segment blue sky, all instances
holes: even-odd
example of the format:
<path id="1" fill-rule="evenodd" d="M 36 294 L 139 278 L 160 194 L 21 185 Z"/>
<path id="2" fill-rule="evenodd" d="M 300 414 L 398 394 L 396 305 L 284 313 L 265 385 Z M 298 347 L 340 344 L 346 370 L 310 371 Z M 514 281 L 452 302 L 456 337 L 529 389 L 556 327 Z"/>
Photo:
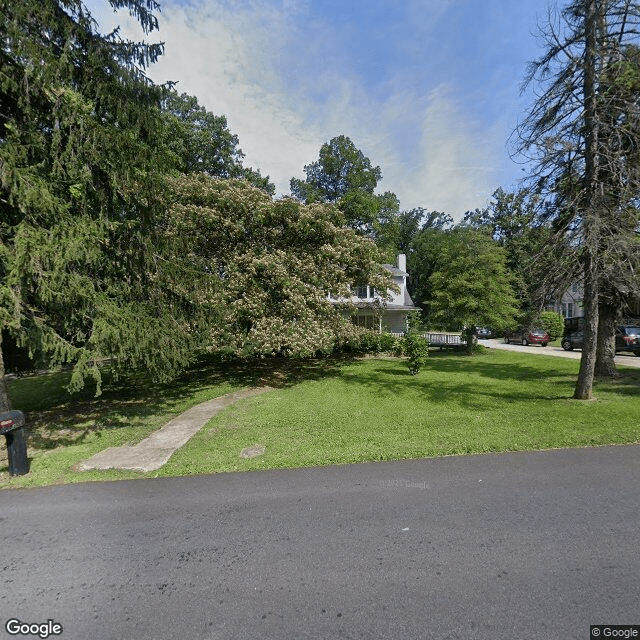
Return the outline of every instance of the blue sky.
<path id="1" fill-rule="evenodd" d="M 496 187 L 515 188 L 523 172 L 508 156 L 507 139 L 531 98 L 519 93 L 527 62 L 541 54 L 534 34 L 554 0 L 168 0 L 161 2 L 160 31 L 150 39 L 165 41 L 165 55 L 149 72 L 154 81 L 178 80 L 177 90 L 197 96 L 200 103 L 214 113 L 226 116 L 246 155 L 245 163 L 270 176 L 280 194 L 288 194 L 290 177 L 304 177 L 303 166 L 317 159 L 321 144 L 344 133 L 383 171 L 379 190 L 396 192 L 403 210 L 418 206 L 444 211 L 459 219 L 467 210 L 485 206 Z M 124 12 L 115 15 L 105 10 L 106 1 L 92 0 L 87 4 L 106 29 L 118 22 L 129 36 L 141 38 Z"/>

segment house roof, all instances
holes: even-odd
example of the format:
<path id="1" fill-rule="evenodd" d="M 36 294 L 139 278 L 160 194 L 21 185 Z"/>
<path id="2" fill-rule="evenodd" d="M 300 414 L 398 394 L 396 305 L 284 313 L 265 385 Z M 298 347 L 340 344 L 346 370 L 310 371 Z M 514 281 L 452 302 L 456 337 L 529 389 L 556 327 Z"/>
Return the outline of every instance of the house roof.
<path id="1" fill-rule="evenodd" d="M 392 273 L 393 275 L 402 276 L 408 276 L 408 272 L 400 270 L 398 267 L 390 264 L 383 264 L 382 266 Z"/>
<path id="2" fill-rule="evenodd" d="M 387 311 L 410 311 L 419 309 L 414 304 L 406 288 L 404 291 L 404 299 L 402 304 L 397 304 L 389 303 L 377 305 L 370 302 L 360 301 L 352 303 L 356 308 L 373 308 L 376 306 Z"/>
<path id="3" fill-rule="evenodd" d="M 404 293 L 404 297 L 403 304 L 386 304 L 386 311 L 401 310 L 417 310 L 417 308 L 414 304 L 407 290 L 405 288 Z"/>
<path id="4" fill-rule="evenodd" d="M 406 288 L 405 287 L 404 294 L 404 306 L 409 307 L 413 309 L 415 309 L 418 307 L 415 307 L 414 303 L 411 298 Z"/>

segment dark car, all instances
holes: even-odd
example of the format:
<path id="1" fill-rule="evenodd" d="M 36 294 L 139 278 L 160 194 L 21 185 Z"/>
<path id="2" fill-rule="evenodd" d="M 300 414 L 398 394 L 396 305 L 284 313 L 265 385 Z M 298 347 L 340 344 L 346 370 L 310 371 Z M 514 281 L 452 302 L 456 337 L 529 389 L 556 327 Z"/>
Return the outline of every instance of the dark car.
<path id="1" fill-rule="evenodd" d="M 630 352 L 637 356 L 640 356 L 640 327 L 634 326 L 620 326 L 616 328 L 615 343 L 615 352 Z M 568 333 L 563 338 L 561 343 L 563 348 L 568 351 L 575 349 L 582 349 L 584 336 L 582 330 Z"/>
<path id="2" fill-rule="evenodd" d="M 513 331 L 509 331 L 505 333 L 505 343 L 519 343 L 525 346 L 532 344 L 539 344 L 545 348 L 550 340 L 549 335 L 542 329 L 536 328 L 531 329 L 520 329 Z"/>
<path id="3" fill-rule="evenodd" d="M 477 330 L 476 334 L 479 339 L 486 339 L 494 337 L 494 332 L 492 328 L 488 327 L 478 327 Z"/>
<path id="4" fill-rule="evenodd" d="M 633 353 L 637 356 L 640 356 L 640 327 L 636 326 L 618 326 L 616 331 L 615 342 L 615 348 L 616 352 L 624 351 Z"/>
<path id="5" fill-rule="evenodd" d="M 564 350 L 569 351 L 576 349 L 582 349 L 583 345 L 583 331 L 581 330 L 579 331 L 574 331 L 565 335 L 562 340 L 561 345 Z"/>

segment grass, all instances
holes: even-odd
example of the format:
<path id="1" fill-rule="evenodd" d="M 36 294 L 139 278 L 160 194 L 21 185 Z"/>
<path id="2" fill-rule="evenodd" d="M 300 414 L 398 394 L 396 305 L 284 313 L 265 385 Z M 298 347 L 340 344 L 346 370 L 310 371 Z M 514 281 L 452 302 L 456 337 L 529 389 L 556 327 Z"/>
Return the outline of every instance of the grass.
<path id="1" fill-rule="evenodd" d="M 596 384 L 596 402 L 571 401 L 579 361 L 494 350 L 470 358 L 455 352 L 432 352 L 426 367 L 416 376 L 410 376 L 402 359 L 372 359 L 308 363 L 225 368 L 205 364 L 169 386 L 154 386 L 133 380 L 94 399 L 88 395 L 71 399 L 63 393 L 64 373 L 17 380 L 10 387 L 14 407 L 28 411 L 29 424 L 35 424 L 29 446 L 32 470 L 27 476 L 9 478 L 5 461 L 0 460 L 0 487 L 38 486 L 63 482 L 284 468 L 449 455 L 640 442 L 640 370 L 626 369 L 618 380 Z M 148 474 L 122 471 L 74 472 L 73 465 L 108 447 L 138 442 L 178 413 L 202 401 L 242 387 L 266 382 L 280 388 L 234 404 L 214 418 L 160 470 Z M 239 458 L 240 450 L 257 443 L 266 446 L 265 455 L 249 459 Z"/>

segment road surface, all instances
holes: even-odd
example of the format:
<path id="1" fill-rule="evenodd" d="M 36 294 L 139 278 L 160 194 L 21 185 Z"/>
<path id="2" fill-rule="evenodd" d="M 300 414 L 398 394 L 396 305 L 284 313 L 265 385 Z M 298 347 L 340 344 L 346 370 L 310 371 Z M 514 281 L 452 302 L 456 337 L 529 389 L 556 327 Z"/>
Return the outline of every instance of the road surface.
<path id="1" fill-rule="evenodd" d="M 623 446 L 365 464 L 320 468 L 87 484 L 0 492 L 0 523 L 2 534 L 0 612 L 3 617 L 0 637 L 24 638 L 6 633 L 5 625 L 11 618 L 25 624 L 61 624 L 63 640 L 335 640 L 528 640 L 589 639 L 589 624 L 640 624 L 640 446 Z"/>
<path id="2" fill-rule="evenodd" d="M 496 339 L 478 340 L 479 344 L 483 344 L 489 348 L 494 348 L 521 352 L 536 355 L 549 355 L 566 358 L 577 359 L 581 359 L 581 350 L 566 351 L 560 347 L 552 346 L 542 347 L 539 345 L 533 345 L 523 346 L 519 344 L 506 344 L 502 338 Z M 640 368 L 640 358 L 632 354 L 622 353 L 615 356 L 615 361 L 616 365 Z"/>

